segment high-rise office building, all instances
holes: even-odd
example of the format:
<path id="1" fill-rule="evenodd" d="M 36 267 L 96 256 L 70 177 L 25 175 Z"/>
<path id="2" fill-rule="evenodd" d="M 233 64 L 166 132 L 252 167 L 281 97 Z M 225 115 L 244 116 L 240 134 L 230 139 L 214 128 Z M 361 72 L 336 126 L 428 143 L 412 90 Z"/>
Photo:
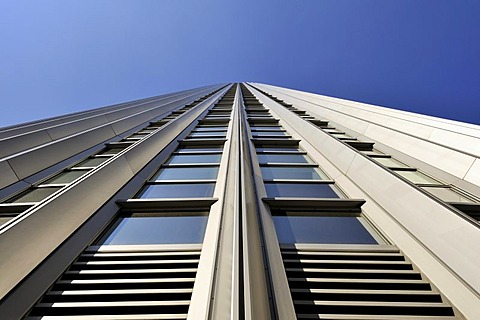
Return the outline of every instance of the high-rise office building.
<path id="1" fill-rule="evenodd" d="M 480 130 L 478 126 L 257 83 L 235 83 L 209 86 L 18 125 L 0 129 L 0 319 L 425 319 L 480 319 Z"/>

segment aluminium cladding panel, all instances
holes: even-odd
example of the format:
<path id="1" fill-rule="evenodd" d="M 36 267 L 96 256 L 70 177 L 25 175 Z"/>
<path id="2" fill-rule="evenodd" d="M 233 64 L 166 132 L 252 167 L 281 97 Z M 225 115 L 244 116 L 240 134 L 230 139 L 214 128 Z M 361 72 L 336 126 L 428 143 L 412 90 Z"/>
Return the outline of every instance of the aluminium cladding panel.
<path id="1" fill-rule="evenodd" d="M 356 108 L 350 108 L 343 111 L 346 107 L 326 101 L 319 102 L 312 98 L 308 97 L 313 95 L 281 88 L 258 84 L 259 88 L 268 90 L 287 102 L 296 104 L 307 111 L 337 123 L 406 154 L 466 181 L 480 186 L 480 178 L 476 169 L 480 160 L 480 138 L 472 135 L 468 135 L 439 128 L 430 127 L 377 114 L 370 116 L 367 111 Z M 396 128 L 394 124 L 400 121 Z M 430 137 L 438 137 L 433 139 Z"/>
<path id="2" fill-rule="evenodd" d="M 185 113 L 178 119 L 145 139 L 138 142 L 126 153 L 115 156 L 63 190 L 53 198 L 25 212 L 25 215 L 0 234 L 0 271 L 2 278 L 0 285 L 0 300 L 86 221 L 121 188 L 144 166 L 159 152 L 186 128 L 214 101 L 227 90 L 224 89 L 201 104 Z M 152 144 L 156 147 L 152 151 Z"/>
<path id="3" fill-rule="evenodd" d="M 102 113 L 94 115 L 87 115 L 80 119 L 75 119 L 55 125 L 46 126 L 45 128 L 31 131 L 20 134 L 3 139 L 0 138 L 0 158 L 4 157 L 59 139 L 111 122 L 145 111 L 156 108 L 179 99 L 179 94 L 173 94 L 171 96 L 151 101 L 146 101 L 130 107 L 113 110 L 107 110 Z M 195 90 L 191 94 L 197 94 L 203 90 Z"/>
<path id="4" fill-rule="evenodd" d="M 146 98 L 119 104 L 87 110 L 83 111 L 50 118 L 25 123 L 17 125 L 7 126 L 9 127 L 0 128 L 0 139 L 3 139 L 30 132 L 40 130 L 70 122 L 99 114 L 103 114 L 113 109 L 122 109 L 146 102 L 150 100 L 155 100 L 181 94 L 187 94 L 198 90 L 207 88 L 212 86 L 207 86 L 199 88 L 176 92 L 153 97 Z"/>
<path id="5" fill-rule="evenodd" d="M 85 131 L 72 136 L 57 140 L 45 145 L 34 148 L 3 160 L 8 162 L 14 173 L 19 181 L 37 172 L 93 146 L 103 142 L 132 128 L 146 122 L 160 115 L 194 99 L 200 97 L 209 92 L 203 92 L 186 98 L 172 102 L 157 108 L 153 111 L 146 111 Z M 11 181 L 12 176 L 10 175 L 10 180 L 4 179 L 0 179 L 0 188 L 3 188 L 17 181 Z"/>
<path id="6" fill-rule="evenodd" d="M 368 198 L 372 199 L 384 210 L 365 210 L 365 213 L 408 256 L 420 257 L 413 261 L 448 298 L 466 315 L 480 314 L 480 279 L 478 275 L 480 263 L 480 256 L 477 244 L 480 240 L 480 229 L 460 217 L 449 208 L 433 199 L 429 195 L 399 178 L 387 170 L 377 165 L 350 147 L 341 143 L 331 136 L 292 114 L 288 110 L 268 99 L 262 97 L 258 91 L 253 90 L 262 102 L 285 121 L 284 125 L 292 128 L 289 132 L 299 134 L 341 171 L 344 176 L 335 175 L 335 179 L 341 187 L 348 187 L 352 196 L 358 197 L 357 193 L 361 192 Z M 376 207 L 370 200 L 364 207 Z M 407 232 L 386 232 L 401 228 Z"/>
<path id="7" fill-rule="evenodd" d="M 289 96 L 295 97 L 322 105 L 326 102 L 328 106 L 334 106 L 334 110 L 343 111 L 360 116 L 366 120 L 368 119 L 375 120 L 380 123 L 386 120 L 392 125 L 401 129 L 405 126 L 409 129 L 415 130 L 415 134 L 427 139 L 430 138 L 429 133 L 435 132 L 433 130 L 437 129 L 448 134 L 459 134 L 476 138 L 480 138 L 480 126 L 473 124 L 425 115 L 363 103 L 306 92 L 263 84 L 255 84 Z M 475 150 L 479 150 L 477 146 Z"/>
<path id="8" fill-rule="evenodd" d="M 0 161 L 0 178 L 1 176 L 0 183 L 0 188 L 2 188 L 12 184 L 19 181 L 19 180 L 9 163 L 5 161 Z"/>

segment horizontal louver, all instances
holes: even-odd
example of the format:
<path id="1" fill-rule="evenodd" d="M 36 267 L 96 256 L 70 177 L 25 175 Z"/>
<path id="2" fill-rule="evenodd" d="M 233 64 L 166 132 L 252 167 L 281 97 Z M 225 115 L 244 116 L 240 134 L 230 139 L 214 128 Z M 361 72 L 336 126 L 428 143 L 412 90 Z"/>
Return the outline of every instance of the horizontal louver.
<path id="1" fill-rule="evenodd" d="M 97 251 L 98 247 L 91 247 L 82 254 L 33 308 L 27 319 L 186 319 L 200 256 L 200 250 L 178 251 L 162 251 L 146 250 L 138 246 L 133 250 L 117 250 L 113 252 L 106 250 L 104 245 L 101 252 Z"/>
<path id="2" fill-rule="evenodd" d="M 455 319 L 452 307 L 443 301 L 441 296 L 404 257 L 393 245 L 390 249 L 381 248 L 382 250 L 371 249 L 333 250 L 324 249 L 312 250 L 299 250 L 287 248 L 282 248 L 282 255 L 298 319 Z"/>

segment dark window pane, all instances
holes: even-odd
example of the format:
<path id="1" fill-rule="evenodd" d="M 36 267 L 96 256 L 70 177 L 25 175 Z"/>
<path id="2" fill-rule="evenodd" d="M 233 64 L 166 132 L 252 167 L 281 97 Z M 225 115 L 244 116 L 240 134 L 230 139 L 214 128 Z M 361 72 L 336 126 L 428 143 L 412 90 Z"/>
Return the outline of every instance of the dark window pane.
<path id="1" fill-rule="evenodd" d="M 300 154 L 257 154 L 259 163 L 308 163 L 307 159 L 304 155 Z"/>
<path id="2" fill-rule="evenodd" d="M 282 127 L 280 126 L 251 126 L 252 131 L 257 130 L 264 130 L 275 131 L 282 130 Z"/>
<path id="3" fill-rule="evenodd" d="M 142 139 L 148 135 L 149 134 L 134 134 L 130 136 L 127 138 L 134 139 Z"/>
<path id="4" fill-rule="evenodd" d="M 256 150 L 258 152 L 268 152 L 281 151 L 292 152 L 301 151 L 296 147 L 257 147 Z"/>
<path id="5" fill-rule="evenodd" d="M 63 187 L 46 187 L 44 188 L 36 188 L 32 189 L 21 195 L 7 202 L 16 203 L 37 202 L 41 201 L 62 188 Z"/>
<path id="6" fill-rule="evenodd" d="M 351 136 L 343 133 L 331 133 L 333 136 L 340 139 L 341 138 L 350 138 L 350 139 L 354 137 Z"/>
<path id="7" fill-rule="evenodd" d="M 267 193 L 268 197 L 293 197 L 316 198 L 339 198 L 339 197 L 328 184 L 308 183 L 266 183 L 265 186 Z"/>
<path id="8" fill-rule="evenodd" d="M 182 184 L 170 183 L 172 184 L 163 184 L 149 185 L 141 194 L 138 198 L 190 198 L 207 197 L 211 197 L 213 194 L 215 183 L 200 183 L 190 184 L 186 183 Z"/>
<path id="9" fill-rule="evenodd" d="M 176 152 L 179 153 L 184 153 L 203 152 L 221 152 L 223 149 L 223 145 L 218 145 L 220 146 L 203 147 L 189 146 L 185 146 L 177 149 Z"/>
<path id="10" fill-rule="evenodd" d="M 140 217 L 130 217 L 120 218 L 118 222 L 104 239 L 98 244 L 107 245 L 127 245 L 150 244 L 179 244 L 202 243 L 208 218 L 207 216 L 176 216 L 172 217 L 164 216 L 154 217 L 142 216 Z"/>
<path id="11" fill-rule="evenodd" d="M 111 158 L 107 157 L 99 157 L 97 158 L 90 158 L 84 161 L 83 161 L 73 167 L 94 167 L 98 166 L 102 163 Z"/>
<path id="12" fill-rule="evenodd" d="M 196 132 L 205 131 L 222 131 L 226 132 L 227 131 L 227 127 L 225 126 L 219 127 L 215 127 L 211 126 L 213 127 L 197 127 L 193 130 Z"/>
<path id="13" fill-rule="evenodd" d="M 221 137 L 222 138 L 226 136 L 226 132 L 217 132 L 213 131 L 215 132 L 193 132 L 188 136 L 193 137 L 199 137 L 210 136 L 214 136 Z"/>
<path id="14" fill-rule="evenodd" d="M 97 155 L 105 155 L 116 154 L 126 149 L 124 148 L 110 148 L 112 149 L 107 149 L 103 151 L 98 153 Z"/>
<path id="15" fill-rule="evenodd" d="M 45 184 L 60 184 L 69 183 L 77 179 L 81 176 L 85 174 L 89 170 L 75 170 L 71 171 L 67 171 L 63 172 L 56 176 L 42 183 Z"/>
<path id="16" fill-rule="evenodd" d="M 158 175 L 153 180 L 193 180 L 212 179 L 216 179 L 218 172 L 218 167 L 196 167 L 180 168 L 182 167 L 176 168 L 173 167 L 169 168 L 165 168 L 161 169 Z"/>
<path id="17" fill-rule="evenodd" d="M 297 179 L 320 180 L 325 180 L 329 178 L 317 169 L 310 167 L 261 167 L 262 176 L 265 180 L 278 179 Z"/>
<path id="18" fill-rule="evenodd" d="M 332 217 L 298 216 L 273 216 L 274 223 L 278 239 L 280 243 L 314 243 L 337 244 L 378 244 L 377 242 L 359 221 L 360 218 L 354 217 Z"/>
<path id="19" fill-rule="evenodd" d="M 221 155 L 222 154 L 205 154 L 201 155 L 175 155 L 171 157 L 167 163 L 171 164 L 175 164 L 206 163 L 220 163 Z"/>
<path id="20" fill-rule="evenodd" d="M 266 131 L 259 131 L 261 132 L 252 131 L 252 136 L 261 136 L 259 137 L 266 136 L 285 136 L 286 134 L 285 132 L 279 131 L 270 131 L 272 132 Z"/>

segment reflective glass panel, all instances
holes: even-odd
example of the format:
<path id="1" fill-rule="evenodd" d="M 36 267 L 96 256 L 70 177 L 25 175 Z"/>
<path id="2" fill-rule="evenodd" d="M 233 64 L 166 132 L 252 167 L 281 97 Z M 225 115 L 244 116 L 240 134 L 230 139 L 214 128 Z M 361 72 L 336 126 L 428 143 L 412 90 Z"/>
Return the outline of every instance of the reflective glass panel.
<path id="1" fill-rule="evenodd" d="M 192 146 L 184 146 L 180 148 L 179 148 L 174 152 L 181 153 L 190 153 L 199 152 L 197 153 L 206 152 L 221 152 L 223 149 L 223 145 L 219 145 L 217 146 L 202 147 Z"/>
<path id="2" fill-rule="evenodd" d="M 317 169 L 310 167 L 261 167 L 262 176 L 265 180 L 278 179 L 296 179 L 319 180 L 324 180 L 329 178 Z"/>
<path id="3" fill-rule="evenodd" d="M 367 155 L 383 155 L 385 154 L 375 149 L 372 150 L 368 151 L 360 151 L 363 153 Z"/>
<path id="4" fill-rule="evenodd" d="M 313 243 L 336 244 L 379 244 L 358 220 L 362 218 L 352 217 L 296 216 L 273 216 L 274 223 L 278 239 L 280 243 Z"/>
<path id="5" fill-rule="evenodd" d="M 257 154 L 259 163 L 309 163 L 305 155 L 299 154 Z"/>
<path id="6" fill-rule="evenodd" d="M 167 168 L 162 168 L 158 174 L 153 180 L 195 180 L 212 179 L 216 179 L 218 172 L 218 167 L 169 167 Z"/>
<path id="7" fill-rule="evenodd" d="M 473 203 L 474 201 L 456 192 L 450 188 L 434 187 L 421 187 L 425 190 L 446 202 L 462 202 Z"/>
<path id="8" fill-rule="evenodd" d="M 265 183 L 266 192 L 268 197 L 290 197 L 313 198 L 340 198 L 334 191 L 329 184 L 307 183 Z"/>
<path id="9" fill-rule="evenodd" d="M 374 157 L 376 158 L 371 158 L 383 165 L 390 168 L 394 168 L 403 167 L 410 167 L 394 159 L 390 158 L 382 158 Z"/>
<path id="10" fill-rule="evenodd" d="M 98 155 L 115 154 L 116 154 L 126 149 L 124 148 L 110 148 L 112 149 L 107 149 L 103 151 L 98 153 Z"/>
<path id="11" fill-rule="evenodd" d="M 440 182 L 430 178 L 427 176 L 417 171 L 394 171 L 405 178 L 415 184 L 440 184 Z"/>
<path id="12" fill-rule="evenodd" d="M 345 134 L 331 134 L 335 137 L 340 139 L 344 138 L 348 139 L 352 139 L 353 138 L 349 135 Z"/>
<path id="13" fill-rule="evenodd" d="M 196 127 L 194 130 L 194 132 L 205 131 L 227 131 L 227 127 L 225 126 L 219 127 L 215 127 L 211 126 L 213 127 Z"/>
<path id="14" fill-rule="evenodd" d="M 221 158 L 221 154 L 208 154 L 190 155 L 184 154 L 186 155 L 175 155 L 170 158 L 167 163 L 172 164 L 182 164 L 207 163 L 219 163 Z"/>
<path id="15" fill-rule="evenodd" d="M 139 198 L 193 198 L 212 197 L 215 186 L 215 183 L 184 183 L 180 184 L 174 183 L 170 183 L 166 184 L 156 184 L 147 186 L 144 190 L 139 196 Z"/>
<path id="16" fill-rule="evenodd" d="M 109 233 L 100 240 L 100 245 L 128 245 L 151 244 L 177 244 L 202 243 L 208 218 L 207 216 L 133 216 L 119 218 L 119 221 L 114 225 Z"/>
<path id="17" fill-rule="evenodd" d="M 272 152 L 281 151 L 292 152 L 296 152 L 300 151 L 299 148 L 295 147 L 257 147 L 256 150 L 258 152 Z"/>
<path id="18" fill-rule="evenodd" d="M 281 130 L 283 129 L 279 126 L 251 126 L 252 131 L 257 130 L 263 130 L 276 131 Z"/>
<path id="19" fill-rule="evenodd" d="M 134 134 L 130 136 L 127 138 L 136 139 L 142 139 L 148 135 L 146 134 Z"/>
<path id="20" fill-rule="evenodd" d="M 226 132 L 192 132 L 190 135 L 190 137 L 200 137 L 209 136 L 224 137 L 226 136 Z"/>
<path id="21" fill-rule="evenodd" d="M 325 128 L 323 129 L 325 132 L 332 133 L 342 133 L 342 131 L 340 131 L 334 128 Z"/>
<path id="22" fill-rule="evenodd" d="M 102 163 L 111 158 L 107 157 L 99 157 L 97 158 L 90 158 L 81 162 L 78 164 L 73 167 L 94 167 L 98 166 Z"/>
<path id="23" fill-rule="evenodd" d="M 43 184 L 61 184 L 70 183 L 86 173 L 89 170 L 75 170 L 71 171 L 67 171 L 63 172 L 56 176 L 42 183 Z"/>
<path id="24" fill-rule="evenodd" d="M 255 136 L 285 136 L 286 134 L 285 132 L 281 131 L 270 131 L 272 132 L 265 131 L 255 132 L 257 131 L 252 131 L 252 135 Z"/>
<path id="25" fill-rule="evenodd" d="M 34 188 L 19 196 L 8 201 L 8 202 L 13 203 L 18 203 L 37 202 L 41 201 L 62 188 L 63 187 L 46 187 L 44 188 Z"/>

